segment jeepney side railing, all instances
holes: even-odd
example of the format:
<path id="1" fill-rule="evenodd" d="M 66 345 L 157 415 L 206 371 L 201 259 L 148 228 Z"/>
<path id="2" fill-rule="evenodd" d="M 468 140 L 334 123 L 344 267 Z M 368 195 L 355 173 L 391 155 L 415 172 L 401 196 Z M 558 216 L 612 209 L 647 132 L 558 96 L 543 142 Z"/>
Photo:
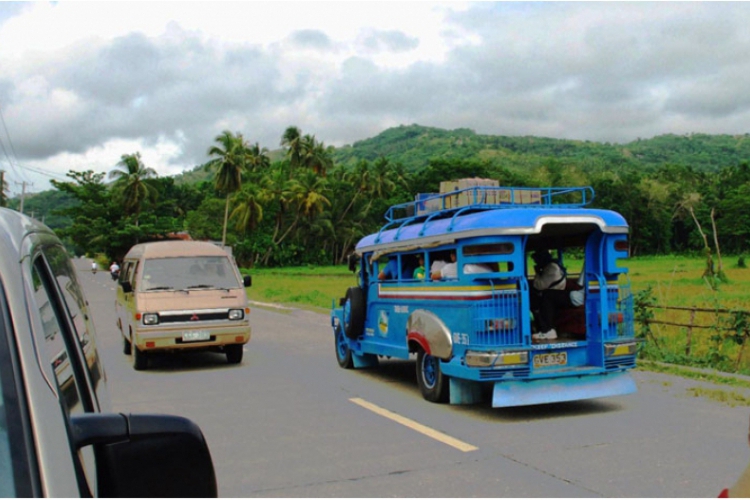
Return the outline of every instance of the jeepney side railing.
<path id="1" fill-rule="evenodd" d="M 492 292 L 491 298 L 480 301 L 473 305 L 471 314 L 473 326 L 471 343 L 474 347 L 522 346 L 522 293 L 515 281 L 509 282 L 497 283 L 491 280 Z"/>

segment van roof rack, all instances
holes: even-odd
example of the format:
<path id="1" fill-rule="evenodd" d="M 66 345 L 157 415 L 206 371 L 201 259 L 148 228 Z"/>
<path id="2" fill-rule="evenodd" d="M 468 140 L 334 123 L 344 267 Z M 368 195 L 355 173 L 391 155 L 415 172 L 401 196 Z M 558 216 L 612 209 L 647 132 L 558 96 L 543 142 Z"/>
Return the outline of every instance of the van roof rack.
<path id="1" fill-rule="evenodd" d="M 514 187 L 476 186 L 443 193 L 424 193 L 416 194 L 415 201 L 391 206 L 385 214 L 386 226 L 400 222 L 404 226 L 416 222 L 423 218 L 440 218 L 462 212 L 515 208 L 580 208 L 592 202 L 594 198 L 594 191 L 592 187 L 548 187 L 544 188 Z"/>

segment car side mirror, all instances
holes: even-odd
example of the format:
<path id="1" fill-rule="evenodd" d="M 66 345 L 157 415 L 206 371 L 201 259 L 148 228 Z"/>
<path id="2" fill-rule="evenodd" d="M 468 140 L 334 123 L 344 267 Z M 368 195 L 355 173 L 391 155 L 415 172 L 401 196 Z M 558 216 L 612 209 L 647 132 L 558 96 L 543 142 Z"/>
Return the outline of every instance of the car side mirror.
<path id="1" fill-rule="evenodd" d="M 252 280 L 251 276 L 243 276 L 243 283 L 244 287 L 251 287 L 252 285 Z"/>
<path id="2" fill-rule="evenodd" d="M 132 291 L 132 284 L 128 281 L 121 281 L 120 284 L 122 288 L 124 293 L 131 293 Z"/>
<path id="3" fill-rule="evenodd" d="M 87 413 L 71 417 L 71 436 L 76 450 L 89 445 L 94 445 L 97 467 L 98 497 L 217 497 L 218 492 L 214 468 L 207 444 L 200 428 L 190 420 L 182 417 L 163 415 L 136 415 Z"/>

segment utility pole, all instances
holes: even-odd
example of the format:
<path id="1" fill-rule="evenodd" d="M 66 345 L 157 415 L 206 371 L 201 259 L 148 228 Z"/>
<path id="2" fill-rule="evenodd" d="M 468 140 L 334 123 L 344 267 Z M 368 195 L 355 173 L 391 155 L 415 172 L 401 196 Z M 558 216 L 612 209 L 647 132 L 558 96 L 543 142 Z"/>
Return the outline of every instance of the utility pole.
<path id="1" fill-rule="evenodd" d="M 7 204 L 5 192 L 5 185 L 4 176 L 5 172 L 4 170 L 0 170 L 0 207 L 5 207 Z"/>
<path id="2" fill-rule="evenodd" d="M 22 190 L 19 209 L 19 212 L 23 214 L 24 207 L 25 189 L 27 184 L 25 180 L 21 182 L 16 182 L 16 184 L 21 184 L 22 186 Z"/>

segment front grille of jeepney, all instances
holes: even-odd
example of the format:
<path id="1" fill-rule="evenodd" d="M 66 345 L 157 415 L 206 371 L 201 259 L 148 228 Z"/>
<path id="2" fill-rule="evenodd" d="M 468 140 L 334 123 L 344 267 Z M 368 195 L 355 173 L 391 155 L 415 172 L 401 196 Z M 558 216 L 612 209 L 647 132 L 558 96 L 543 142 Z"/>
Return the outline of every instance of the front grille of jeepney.
<path id="1" fill-rule="evenodd" d="M 479 369 L 479 376 L 480 380 L 497 380 L 505 378 L 528 378 L 530 375 L 530 369 L 527 367 L 515 367 L 511 368 L 505 368 Z"/>
<path id="2" fill-rule="evenodd" d="M 520 290 L 505 290 L 501 292 L 494 292 L 492 299 L 482 300 L 473 305 L 471 313 L 473 328 L 471 344 L 477 347 L 517 346 L 521 345 L 520 296 Z"/>
<path id="3" fill-rule="evenodd" d="M 187 323 L 199 321 L 201 322 L 222 321 L 229 321 L 229 310 L 220 310 L 222 311 L 200 312 L 192 312 L 175 314 L 165 313 L 160 313 L 159 318 L 159 324 L 172 323 Z"/>

